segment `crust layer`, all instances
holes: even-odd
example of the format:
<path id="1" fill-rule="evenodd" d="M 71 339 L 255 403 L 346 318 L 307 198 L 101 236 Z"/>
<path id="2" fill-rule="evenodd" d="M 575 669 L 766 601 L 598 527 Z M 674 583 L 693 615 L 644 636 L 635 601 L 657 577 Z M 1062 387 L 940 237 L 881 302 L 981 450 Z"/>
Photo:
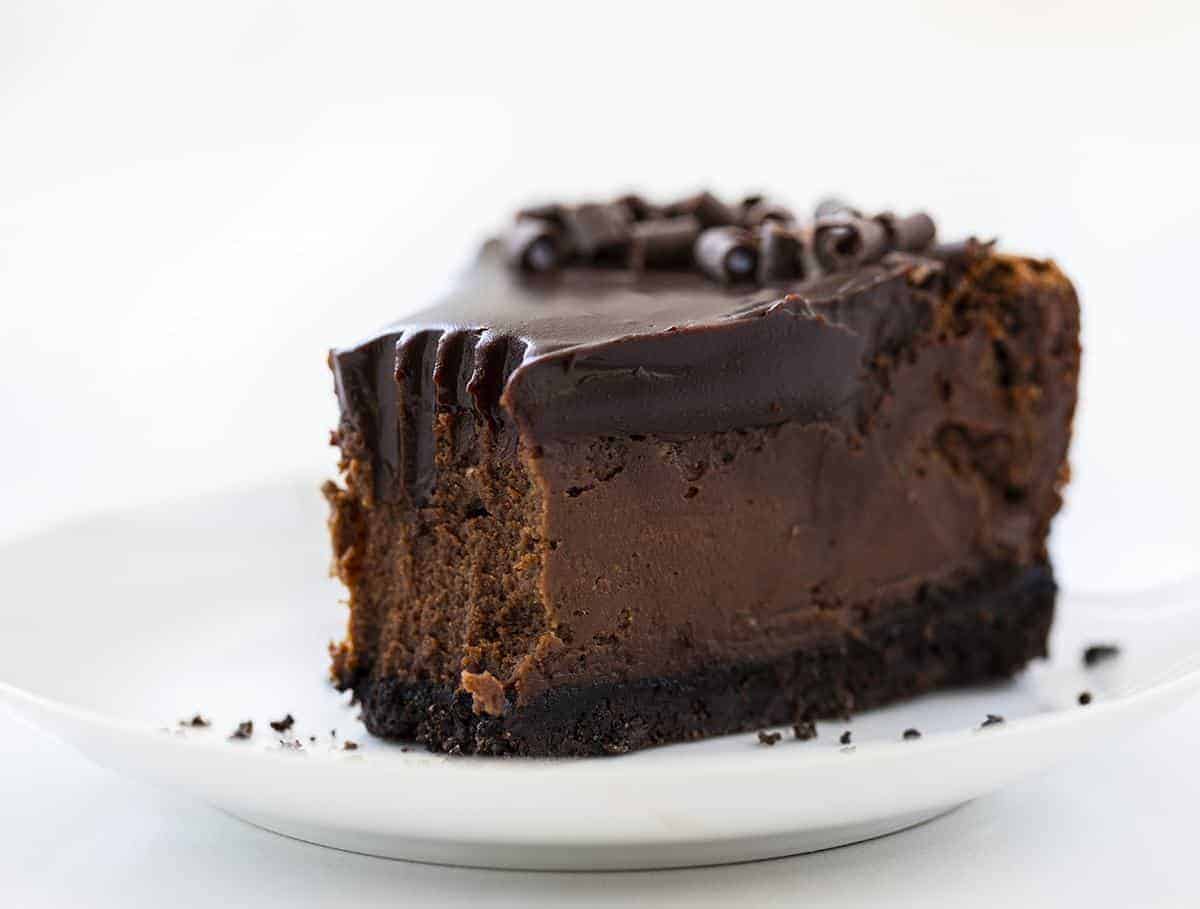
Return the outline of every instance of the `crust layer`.
<path id="1" fill-rule="evenodd" d="M 999 566 L 956 589 L 925 589 L 914 599 L 885 610 L 855 636 L 761 664 L 714 666 L 679 678 L 646 678 L 624 683 L 558 687 L 498 716 L 473 712 L 471 695 L 445 685 L 363 676 L 352 684 L 368 728 L 375 736 L 424 743 L 430 750 L 458 754 L 573 756 L 617 754 L 645 747 L 812 719 L 843 716 L 932 690 L 1006 678 L 1046 652 L 1045 642 L 1053 617 L 1056 588 L 1049 566 L 1043 564 L 1019 570 Z"/>

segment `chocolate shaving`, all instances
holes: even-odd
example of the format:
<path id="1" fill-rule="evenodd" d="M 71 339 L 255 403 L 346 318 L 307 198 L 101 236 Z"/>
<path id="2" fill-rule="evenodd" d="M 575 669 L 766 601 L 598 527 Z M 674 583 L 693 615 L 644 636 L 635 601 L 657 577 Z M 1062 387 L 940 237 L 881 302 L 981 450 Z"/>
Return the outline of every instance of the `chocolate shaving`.
<path id="1" fill-rule="evenodd" d="M 1081 691 L 1078 696 L 1078 703 L 1082 706 L 1087 706 L 1092 702 L 1093 698 L 1092 694 L 1088 691 Z"/>
<path id="2" fill-rule="evenodd" d="M 527 217 L 519 218 L 506 237 L 506 250 L 510 263 L 523 270 L 531 272 L 546 272 L 555 269 L 561 262 L 563 251 L 560 233 L 549 221 Z"/>
<path id="3" fill-rule="evenodd" d="M 933 220 L 924 212 L 901 216 L 886 212 L 869 218 L 840 199 L 826 199 L 817 206 L 817 220 L 811 224 L 799 226 L 791 210 L 754 194 L 732 207 L 707 191 L 660 207 L 637 194 L 626 194 L 611 202 L 528 207 L 520 211 L 501 243 L 511 267 L 527 274 L 549 273 L 565 266 L 626 267 L 634 271 L 694 268 L 723 283 L 754 281 L 764 285 L 802 280 L 824 273 L 844 271 L 879 260 L 890 251 L 931 254 L 942 261 L 921 271 L 919 264 L 913 271 L 917 284 L 946 268 L 954 269 L 986 246 L 974 242 L 958 248 L 931 247 L 937 234 Z"/>
<path id="4" fill-rule="evenodd" d="M 985 728 L 1005 723 L 1004 717 L 999 715 L 987 714 L 980 728 Z"/>
<path id="5" fill-rule="evenodd" d="M 792 281 L 803 277 L 802 243 L 798 234 L 773 221 L 768 221 L 760 227 L 758 257 L 758 281 L 763 284 Z"/>
<path id="6" fill-rule="evenodd" d="M 913 740 L 921 738 L 922 734 L 920 731 L 914 728 L 909 728 L 903 731 L 902 738 L 904 740 Z"/>
<path id="7" fill-rule="evenodd" d="M 520 220 L 526 218 L 548 222 L 558 229 L 564 229 L 566 206 L 556 203 L 528 207 L 517 211 L 516 219 Z"/>
<path id="8" fill-rule="evenodd" d="M 839 738 L 839 743 L 844 746 L 851 744 L 852 734 L 850 730 L 845 730 Z"/>
<path id="9" fill-rule="evenodd" d="M 773 746 L 782 739 L 782 734 L 777 732 L 771 732 L 759 731 L 757 735 L 759 743 L 768 746 Z"/>
<path id="10" fill-rule="evenodd" d="M 752 235 L 743 229 L 735 227 L 712 227 L 701 233 L 694 246 L 694 257 L 700 268 L 715 279 L 724 283 L 730 283 L 751 278 L 756 270 L 758 256 Z"/>
<path id="11" fill-rule="evenodd" d="M 228 739 L 232 741 L 249 739 L 253 734 L 254 726 L 253 721 L 248 720 L 239 723 L 235 730 L 229 735 Z"/>
<path id="12" fill-rule="evenodd" d="M 292 715 L 288 712 L 283 719 L 275 721 L 270 721 L 269 725 L 275 732 L 284 732 L 292 728 L 295 722 Z"/>
<path id="13" fill-rule="evenodd" d="M 212 725 L 210 721 L 198 713 L 189 719 L 183 719 L 179 720 L 178 725 L 182 727 L 201 728 L 206 728 Z"/>
<path id="14" fill-rule="evenodd" d="M 358 749 L 359 747 L 357 743 L 351 740 L 346 740 L 343 744 L 343 750 L 348 751 L 353 751 Z"/>
<path id="15" fill-rule="evenodd" d="M 575 249 L 585 256 L 595 257 L 602 253 L 622 249 L 628 244 L 632 217 L 628 209 L 622 203 L 604 204 L 588 203 L 566 210 L 564 217 L 568 233 Z"/>
<path id="16" fill-rule="evenodd" d="M 787 208 L 764 200 L 760 200 L 742 211 L 740 221 L 746 228 L 755 228 L 769 222 L 787 224 L 795 222 L 794 214 Z"/>
<path id="17" fill-rule="evenodd" d="M 705 228 L 738 224 L 738 213 L 711 193 L 706 191 L 667 206 L 666 213 L 671 216 L 684 215 L 694 215 Z"/>
<path id="18" fill-rule="evenodd" d="M 918 213 L 905 217 L 898 217 L 891 213 L 884 213 L 876 216 L 874 220 L 883 227 L 887 236 L 887 244 L 891 249 L 908 252 L 917 252 L 924 251 L 933 243 L 936 233 L 936 227 L 931 217 L 924 213 Z"/>
<path id="19" fill-rule="evenodd" d="M 636 272 L 648 268 L 685 266 L 690 264 L 694 244 L 701 231 L 701 224 L 694 215 L 682 215 L 674 217 L 644 221 L 633 226 L 631 244 L 631 266 Z"/>
<path id="20" fill-rule="evenodd" d="M 635 222 L 663 218 L 663 210 L 649 202 L 639 195 L 635 194 L 628 194 L 617 199 L 617 203 L 625 207 Z"/>
<path id="21" fill-rule="evenodd" d="M 855 218 L 861 218 L 863 213 L 852 207 L 841 198 L 831 196 L 820 200 L 814 208 L 814 218 L 819 219 L 837 216 L 847 216 Z"/>
<path id="22" fill-rule="evenodd" d="M 822 268 L 831 272 L 843 271 L 867 263 L 877 261 L 887 250 L 887 233 L 880 222 L 873 220 L 838 215 L 818 220 L 815 225 L 813 242 L 815 255 Z"/>

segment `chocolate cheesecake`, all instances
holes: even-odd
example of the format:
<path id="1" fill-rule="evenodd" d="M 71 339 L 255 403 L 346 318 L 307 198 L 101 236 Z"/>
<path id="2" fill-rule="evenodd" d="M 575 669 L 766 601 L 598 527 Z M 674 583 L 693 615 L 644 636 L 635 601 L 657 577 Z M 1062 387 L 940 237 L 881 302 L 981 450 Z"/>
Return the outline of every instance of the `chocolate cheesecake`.
<path id="1" fill-rule="evenodd" d="M 647 746 L 850 713 L 947 686 L 1005 678 L 1045 653 L 1056 590 L 1045 542 L 1065 481 L 1080 357 L 1078 304 L 1071 284 L 1052 262 L 1000 253 L 990 241 L 939 242 L 929 216 L 868 215 L 833 201 L 805 220 L 758 196 L 730 205 L 707 193 L 662 206 L 638 198 L 522 210 L 504 235 L 488 242 L 440 302 L 330 356 L 340 410 L 341 483 L 326 483 L 336 572 L 349 590 L 349 635 L 333 649 L 333 679 L 358 697 L 370 732 L 453 753 L 544 755 L 616 754 Z"/>

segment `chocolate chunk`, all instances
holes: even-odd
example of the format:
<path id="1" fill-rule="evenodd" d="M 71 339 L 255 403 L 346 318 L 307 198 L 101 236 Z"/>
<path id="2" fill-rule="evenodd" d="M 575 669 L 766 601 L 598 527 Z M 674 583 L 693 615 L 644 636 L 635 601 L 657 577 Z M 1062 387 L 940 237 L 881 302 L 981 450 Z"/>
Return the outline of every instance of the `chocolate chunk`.
<path id="1" fill-rule="evenodd" d="M 1120 654 L 1120 649 L 1117 645 L 1111 644 L 1094 644 L 1087 647 L 1083 654 L 1083 662 L 1085 666 L 1091 667 L 1114 658 Z"/>
<path id="2" fill-rule="evenodd" d="M 183 727 L 202 728 L 206 728 L 210 726 L 212 722 L 197 713 L 189 719 L 183 719 L 178 722 L 179 726 Z"/>
<path id="3" fill-rule="evenodd" d="M 773 746 L 782 739 L 782 734 L 777 732 L 770 732 L 760 731 L 757 733 L 758 741 L 762 744 L 768 746 Z"/>
<path id="4" fill-rule="evenodd" d="M 925 250 L 933 243 L 936 233 L 936 227 L 931 217 L 924 213 L 918 213 L 901 218 L 889 213 L 884 213 L 876 216 L 874 220 L 882 225 L 887 235 L 887 242 L 889 247 L 896 250 L 910 252 L 917 252 Z"/>
<path id="5" fill-rule="evenodd" d="M 676 217 L 644 221 L 633 225 L 631 245 L 631 265 L 636 271 L 647 268 L 679 266 L 690 264 L 693 248 L 701 230 L 700 221 L 693 215 L 682 215 Z"/>
<path id="6" fill-rule="evenodd" d="M 816 221 L 813 240 L 815 256 L 823 269 L 833 272 L 847 270 L 863 264 L 878 260 L 887 250 L 887 234 L 882 224 L 874 220 L 838 215 Z"/>
<path id="7" fill-rule="evenodd" d="M 798 234 L 773 221 L 768 221 L 761 226 L 759 233 L 758 268 L 758 281 L 764 284 L 792 281 L 803 277 L 803 246 Z"/>
<path id="8" fill-rule="evenodd" d="M 814 722 L 810 720 L 801 720 L 793 725 L 793 732 L 796 739 L 803 741 L 814 739 L 818 735 L 816 726 Z"/>
<path id="9" fill-rule="evenodd" d="M 239 723 L 235 730 L 228 736 L 229 740 L 241 740 L 248 739 L 253 735 L 254 725 L 252 721 L 248 720 Z"/>
<path id="10" fill-rule="evenodd" d="M 275 721 L 270 721 L 269 725 L 275 732 L 285 732 L 293 727 L 295 720 L 289 712 L 283 719 Z"/>
<path id="11" fill-rule="evenodd" d="M 622 249 L 628 245 L 632 220 L 631 212 L 620 203 L 606 204 L 586 203 L 566 210 L 564 217 L 568 234 L 575 249 L 584 256 L 594 258 L 603 253 Z"/>
<path id="12" fill-rule="evenodd" d="M 1005 722 L 1004 717 L 998 715 L 988 714 L 987 715 L 980 728 L 984 728 L 1002 724 Z"/>
<path id="13" fill-rule="evenodd" d="M 757 253 L 752 235 L 738 227 L 712 227 L 701 233 L 694 246 L 694 258 L 698 266 L 710 276 L 725 283 L 743 280 L 753 277 L 757 264 Z"/>
<path id="14" fill-rule="evenodd" d="M 1082 706 L 1087 706 L 1092 702 L 1093 698 L 1092 694 L 1088 691 L 1083 691 L 1078 696 L 1078 703 Z"/>
<path id="15" fill-rule="evenodd" d="M 672 216 L 691 214 L 695 216 L 704 228 L 733 225 L 739 222 L 738 212 L 731 208 L 711 193 L 704 192 L 667 206 L 666 213 Z"/>
<path id="16" fill-rule="evenodd" d="M 560 264 L 563 252 L 561 234 L 549 221 L 525 217 L 519 219 L 509 231 L 505 239 L 506 248 L 509 261 L 512 265 L 527 271 L 536 272 L 544 272 L 552 270 Z"/>
<path id="17" fill-rule="evenodd" d="M 857 218 L 862 218 L 861 212 L 851 206 L 841 198 L 831 196 L 820 200 L 815 207 L 814 214 L 815 219 L 821 219 L 836 216 L 847 216 Z"/>
<path id="18" fill-rule="evenodd" d="M 921 738 L 922 735 L 920 731 L 914 728 L 907 728 L 902 735 L 903 740 L 913 740 Z"/>
<path id="19" fill-rule="evenodd" d="M 839 738 L 839 743 L 844 746 L 851 744 L 852 734 L 850 730 L 845 730 Z"/>
<path id="20" fill-rule="evenodd" d="M 351 740 L 346 740 L 343 744 L 343 750 L 348 751 L 353 751 L 358 749 L 358 744 Z"/>

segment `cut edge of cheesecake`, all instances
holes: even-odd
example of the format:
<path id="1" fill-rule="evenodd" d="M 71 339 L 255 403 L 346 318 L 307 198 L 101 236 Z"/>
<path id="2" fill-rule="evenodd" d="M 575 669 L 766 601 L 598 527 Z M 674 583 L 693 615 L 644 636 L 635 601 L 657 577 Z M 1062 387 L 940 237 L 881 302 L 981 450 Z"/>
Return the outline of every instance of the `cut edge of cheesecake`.
<path id="1" fill-rule="evenodd" d="M 509 381 L 527 355 L 527 343 L 468 328 L 381 336 L 374 363 L 356 353 L 334 361 L 344 417 L 334 439 L 341 449 L 343 485 L 327 483 L 336 572 L 350 592 L 348 638 L 332 648 L 334 681 L 356 693 L 369 731 L 453 753 L 556 755 L 602 754 L 852 712 L 946 686 L 1007 677 L 1044 652 L 1056 593 L 1044 546 L 1051 519 L 1061 502 L 1079 362 L 1077 301 L 1069 282 L 1052 263 L 997 254 L 979 245 L 947 279 L 922 290 L 925 274 L 904 273 L 905 287 L 929 303 L 926 319 L 902 342 L 873 348 L 854 376 L 870 393 L 850 412 L 699 432 L 635 432 L 618 424 L 588 428 L 524 418 Z M 922 463 L 978 506 L 991 535 L 965 564 L 876 584 L 865 570 L 854 595 L 821 583 L 742 611 L 721 603 L 720 622 L 697 628 L 705 603 L 694 584 L 684 603 L 666 603 L 671 578 L 640 588 L 622 576 L 688 569 L 687 537 L 740 513 L 727 495 L 716 512 L 707 488 L 761 492 L 762 477 L 794 476 L 811 457 L 814 471 L 843 460 L 863 465 L 862 446 L 890 432 L 907 444 L 895 383 L 915 382 L 921 358 L 948 339 L 969 337 L 979 351 L 977 381 L 1002 398 L 1012 430 L 998 435 L 965 419 L 938 419 Z M 370 429 L 362 370 L 399 386 L 392 414 Z M 395 475 L 427 491 L 425 499 L 396 494 L 396 477 L 380 482 L 381 425 L 396 424 Z M 966 379 L 947 375 L 913 400 L 944 409 Z M 654 538 L 655 560 L 637 570 L 617 533 Z M 589 517 L 612 525 L 572 564 L 572 550 Z M 815 503 L 790 535 L 810 553 L 822 503 Z M 867 497 L 865 510 L 904 524 L 895 496 Z M 971 533 L 969 509 L 956 499 L 953 534 Z M 640 517 L 636 485 L 663 508 Z M 605 552 L 621 552 L 623 563 L 589 574 Z M 762 564 L 790 565 L 784 539 Z M 839 299 L 815 315 L 836 328 Z M 855 490 L 863 478 L 849 468 L 838 491 Z M 775 452 L 797 457 L 796 467 L 762 467 L 780 460 Z M 416 424 L 430 426 L 432 438 L 414 442 Z M 603 621 L 584 614 L 607 601 Z M 395 371 L 389 376 L 388 344 L 396 348 Z M 749 502 L 742 518 L 768 505 Z M 838 530 L 859 526 L 842 514 Z M 677 481 L 670 500 L 658 493 Z M 773 515 L 784 530 L 790 517 Z"/>

